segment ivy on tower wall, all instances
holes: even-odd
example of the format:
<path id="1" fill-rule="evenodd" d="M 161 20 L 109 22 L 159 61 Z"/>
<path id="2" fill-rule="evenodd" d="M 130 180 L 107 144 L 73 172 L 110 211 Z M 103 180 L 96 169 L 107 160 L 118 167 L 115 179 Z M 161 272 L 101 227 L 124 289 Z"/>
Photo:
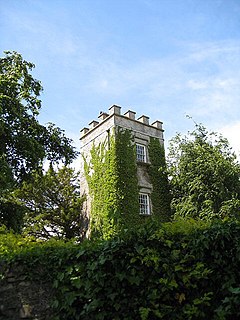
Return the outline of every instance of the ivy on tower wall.
<path id="1" fill-rule="evenodd" d="M 133 146 L 131 131 L 116 128 L 114 134 L 105 141 L 97 146 L 93 145 L 90 153 L 91 158 L 89 163 L 85 158 L 85 173 L 89 188 L 91 199 L 90 230 L 91 236 L 106 239 L 118 232 L 124 227 L 130 228 L 136 223 L 139 218 L 138 189 L 137 171 L 135 150 Z"/>
<path id="2" fill-rule="evenodd" d="M 171 213 L 170 204 L 171 200 L 169 184 L 165 156 L 164 146 L 160 144 L 159 139 L 151 137 L 148 149 L 150 161 L 151 163 L 149 167 L 149 174 L 151 182 L 153 189 L 151 194 L 151 198 L 153 215 L 159 219 L 162 222 L 170 221 L 171 217 Z"/>
<path id="3" fill-rule="evenodd" d="M 152 216 L 143 216 L 139 214 L 139 192 L 137 172 L 136 153 L 133 136 L 131 130 L 123 129 L 118 127 L 105 141 L 96 146 L 93 144 L 90 154 L 90 161 L 85 160 L 85 173 L 89 188 L 89 192 L 91 199 L 90 228 L 91 237 L 96 237 L 106 239 L 124 229 L 129 229 L 143 223 L 148 219 L 158 220 L 164 222 L 170 220 L 170 197 L 165 157 L 164 148 L 160 143 L 159 139 L 150 138 L 149 149 L 150 164 L 147 169 L 153 189 L 151 194 L 152 212 Z"/>
<path id="4" fill-rule="evenodd" d="M 139 193 L 137 173 L 136 155 L 136 151 L 134 147 L 134 139 L 130 130 L 118 128 L 117 127 L 115 135 L 116 166 L 117 180 L 117 190 L 119 202 L 119 208 L 120 212 L 124 214 L 123 218 L 127 223 L 131 225 L 137 221 L 139 217 L 139 203 L 138 199 Z"/>

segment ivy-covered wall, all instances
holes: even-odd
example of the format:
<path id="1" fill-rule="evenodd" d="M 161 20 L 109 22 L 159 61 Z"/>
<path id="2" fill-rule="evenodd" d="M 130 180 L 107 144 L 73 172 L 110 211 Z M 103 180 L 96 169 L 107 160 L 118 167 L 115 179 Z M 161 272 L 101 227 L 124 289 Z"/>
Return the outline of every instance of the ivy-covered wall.
<path id="1" fill-rule="evenodd" d="M 88 184 L 91 201 L 90 228 L 91 235 L 106 239 L 124 228 L 131 228 L 143 223 L 147 219 L 156 219 L 160 221 L 169 221 L 170 217 L 170 200 L 167 173 L 165 159 L 164 148 L 160 143 L 159 139 L 151 138 L 149 145 L 149 155 L 151 163 L 146 167 L 151 180 L 153 190 L 151 195 L 152 211 L 152 216 L 143 216 L 139 215 L 139 204 L 138 200 L 139 192 L 135 145 L 132 131 L 130 130 L 117 127 L 111 136 L 102 143 L 92 146 L 90 153 L 90 161 L 85 160 L 85 173 Z"/>
<path id="2" fill-rule="evenodd" d="M 150 161 L 150 165 L 148 170 L 152 186 L 151 200 L 152 204 L 152 213 L 155 217 L 157 216 L 161 222 L 165 222 L 170 221 L 171 217 L 171 212 L 170 205 L 171 199 L 167 169 L 165 157 L 165 153 L 164 146 L 160 144 L 159 139 L 154 138 L 150 136 L 150 142 L 148 148 L 149 155 Z"/>
<path id="3" fill-rule="evenodd" d="M 96 146 L 93 144 L 90 154 L 91 154 L 90 162 L 85 161 L 85 173 L 88 184 L 91 201 L 90 228 L 91 236 L 95 236 L 106 239 L 121 230 L 125 226 L 129 228 L 137 221 L 139 209 L 138 202 L 138 191 L 137 168 L 135 158 L 135 151 L 133 147 L 131 132 L 128 130 L 122 130 L 118 127 L 112 136 L 102 143 Z"/>

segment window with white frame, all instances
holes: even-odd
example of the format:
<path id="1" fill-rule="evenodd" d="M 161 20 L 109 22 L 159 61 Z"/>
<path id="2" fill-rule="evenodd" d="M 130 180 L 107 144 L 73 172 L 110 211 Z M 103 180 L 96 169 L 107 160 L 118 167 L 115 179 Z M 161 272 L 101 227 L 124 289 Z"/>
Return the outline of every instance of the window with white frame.
<path id="1" fill-rule="evenodd" d="M 144 193 L 140 193 L 139 196 L 139 202 L 140 214 L 145 215 L 150 215 L 150 206 L 149 195 Z"/>
<path id="2" fill-rule="evenodd" d="M 136 144 L 136 155 L 137 161 L 142 162 L 146 162 L 146 146 L 140 144 Z"/>

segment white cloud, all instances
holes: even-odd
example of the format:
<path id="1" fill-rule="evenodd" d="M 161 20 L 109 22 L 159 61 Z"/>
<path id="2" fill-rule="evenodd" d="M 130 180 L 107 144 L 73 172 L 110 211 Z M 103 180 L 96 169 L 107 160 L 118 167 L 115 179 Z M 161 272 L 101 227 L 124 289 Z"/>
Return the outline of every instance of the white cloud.
<path id="1" fill-rule="evenodd" d="M 186 87 L 189 88 L 189 96 L 192 101 L 192 105 L 189 105 L 187 112 L 193 115 L 208 119 L 208 116 L 213 121 L 220 121 L 220 116 L 222 121 L 228 121 L 228 117 L 235 118 L 240 118 L 239 108 L 240 102 L 240 45 L 239 41 L 225 41 L 223 42 L 195 46 L 190 50 L 197 51 L 189 53 L 189 66 L 191 66 L 190 71 L 187 75 L 191 78 L 186 82 Z"/>
<path id="2" fill-rule="evenodd" d="M 188 81 L 187 82 L 187 87 L 188 87 L 192 90 L 200 90 L 205 89 L 207 88 L 209 84 L 208 81 L 200 81 L 196 79 L 192 79 Z"/>
<path id="3" fill-rule="evenodd" d="M 232 56 L 238 54 L 239 54 L 240 48 L 240 42 L 235 40 L 222 40 L 224 41 L 219 41 L 203 43 L 197 43 L 189 44 L 190 52 L 189 59 L 195 62 L 200 62 L 212 59 L 214 60 L 217 57 L 226 58 L 230 55 Z M 218 61 L 215 62 L 218 63 Z"/>
<path id="4" fill-rule="evenodd" d="M 122 61 L 112 60 L 111 57 L 101 57 L 88 65 L 89 70 L 92 76 L 88 84 L 88 88 L 94 90 L 99 93 L 120 95 L 127 94 L 133 90 L 138 90 L 144 88 L 145 95 L 149 98 L 158 98 L 163 95 L 167 95 L 186 90 L 190 91 L 207 90 L 223 90 L 234 91 L 240 84 L 240 58 L 237 57 L 240 55 L 240 42 L 228 41 L 230 42 L 208 44 L 208 43 L 194 46 L 186 45 L 181 55 L 168 56 L 167 58 L 149 59 L 138 60 L 130 65 Z"/>
<path id="5" fill-rule="evenodd" d="M 240 120 L 238 120 L 238 121 L 230 123 L 229 124 L 222 127 L 219 127 L 218 132 L 222 133 L 223 136 L 229 140 L 230 145 L 238 156 L 239 161 L 240 159 Z"/>
<path id="6" fill-rule="evenodd" d="M 8 20 L 8 24 L 14 26 L 16 41 L 15 46 L 19 45 L 23 48 L 27 48 L 32 54 L 34 50 L 42 52 L 50 58 L 50 56 L 62 56 L 62 58 L 74 54 L 81 49 L 82 51 L 86 48 L 81 48 L 82 41 L 74 35 L 71 31 L 66 28 L 60 29 L 54 18 L 52 19 L 48 19 L 49 16 L 43 13 L 48 12 L 47 7 L 42 6 L 41 2 L 37 2 L 31 3 L 30 11 L 16 10 L 12 9 L 11 6 L 3 10 L 2 14 L 5 19 Z"/>

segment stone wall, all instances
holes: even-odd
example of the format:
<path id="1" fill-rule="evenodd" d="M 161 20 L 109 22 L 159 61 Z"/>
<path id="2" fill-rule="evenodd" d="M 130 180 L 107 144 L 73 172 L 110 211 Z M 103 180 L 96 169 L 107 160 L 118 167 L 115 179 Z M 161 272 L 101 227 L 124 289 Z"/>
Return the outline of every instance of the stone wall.
<path id="1" fill-rule="evenodd" d="M 50 305 L 53 295 L 53 291 L 49 282 L 40 280 L 41 279 L 45 279 L 37 276 L 39 274 L 41 274 L 41 270 L 36 270 L 36 276 L 34 279 L 29 279 L 27 272 L 22 266 L 16 264 L 8 269 L 2 265 L 0 268 L 0 320 L 19 320 L 23 319 L 42 320 L 50 320 L 52 314 Z"/>

